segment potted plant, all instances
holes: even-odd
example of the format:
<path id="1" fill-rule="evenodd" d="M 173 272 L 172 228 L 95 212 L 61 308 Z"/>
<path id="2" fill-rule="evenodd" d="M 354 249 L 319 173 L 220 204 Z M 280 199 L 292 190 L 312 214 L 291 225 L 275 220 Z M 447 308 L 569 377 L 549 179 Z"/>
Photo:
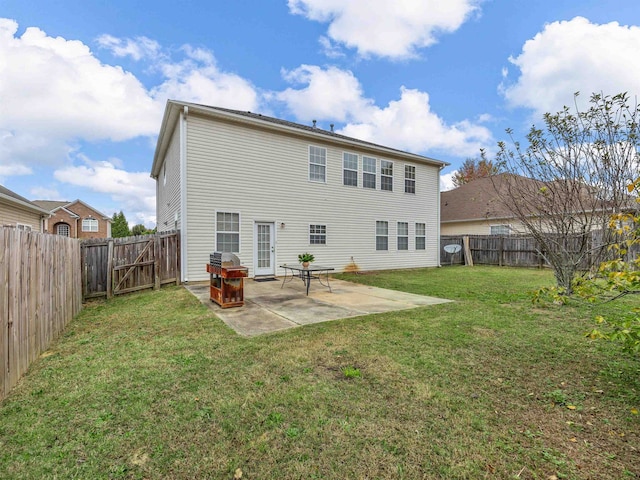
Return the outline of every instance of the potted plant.
<path id="1" fill-rule="evenodd" d="M 304 253 L 298 255 L 298 261 L 303 264 L 301 265 L 305 268 L 307 268 L 311 262 L 315 261 L 314 255 L 310 253 Z"/>

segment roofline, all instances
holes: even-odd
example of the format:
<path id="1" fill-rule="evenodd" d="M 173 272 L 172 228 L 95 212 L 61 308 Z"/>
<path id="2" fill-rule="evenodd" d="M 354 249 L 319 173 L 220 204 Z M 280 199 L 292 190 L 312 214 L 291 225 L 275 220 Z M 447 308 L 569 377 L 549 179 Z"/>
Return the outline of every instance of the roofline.
<path id="1" fill-rule="evenodd" d="M 50 216 L 50 212 L 30 202 L 25 202 L 19 199 L 12 196 L 0 193 L 0 199 L 8 200 L 12 203 L 17 204 L 23 207 L 41 214 L 42 215 Z"/>
<path id="2" fill-rule="evenodd" d="M 151 178 L 158 178 L 160 171 L 160 159 L 164 157 L 167 149 L 171 133 L 175 127 L 181 111 L 186 107 L 188 112 L 195 112 L 205 116 L 252 125 L 271 130 L 290 133 L 299 136 L 359 149 L 367 149 L 378 154 L 392 156 L 400 156 L 413 161 L 443 168 L 449 165 L 449 163 L 420 155 L 329 132 L 319 128 L 315 131 L 308 129 L 304 125 L 286 121 L 292 125 L 286 125 L 269 121 L 268 119 L 281 120 L 276 118 L 266 116 L 262 119 L 236 113 L 230 110 L 209 106 L 173 100 L 168 100 L 165 110 L 158 138 L 151 170 Z"/>

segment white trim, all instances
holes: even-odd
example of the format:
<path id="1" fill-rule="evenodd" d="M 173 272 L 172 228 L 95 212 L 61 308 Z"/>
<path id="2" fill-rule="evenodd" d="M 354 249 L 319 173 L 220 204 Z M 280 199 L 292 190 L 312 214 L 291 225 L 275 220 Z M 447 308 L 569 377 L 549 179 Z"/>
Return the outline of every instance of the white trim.
<path id="1" fill-rule="evenodd" d="M 409 229 L 410 222 L 406 221 L 396 221 L 396 252 L 402 252 L 409 251 L 410 243 L 410 227 Z M 405 236 L 407 240 L 407 248 L 405 249 L 400 249 L 398 243 L 400 237 L 401 237 L 399 233 L 399 228 L 398 228 L 400 223 L 403 223 L 407 225 L 406 235 L 402 235 L 403 239 Z"/>
<path id="2" fill-rule="evenodd" d="M 347 151 L 342 151 L 342 186 L 352 187 L 359 188 L 359 175 L 360 155 L 356 153 Z M 344 175 L 345 171 L 353 172 L 354 170 L 345 168 L 345 154 L 354 155 L 356 160 L 356 167 L 355 171 L 356 175 L 356 185 L 346 185 L 344 182 Z"/>
<path id="3" fill-rule="evenodd" d="M 242 216 L 240 211 L 226 210 L 215 210 L 214 215 L 214 251 L 221 251 L 218 247 L 217 241 L 218 227 L 217 216 L 219 213 L 226 214 L 238 214 L 238 252 L 230 252 L 232 253 L 240 255 L 242 251 Z M 234 233 L 236 232 L 224 230 L 223 233 Z M 262 222 L 265 223 L 270 223 L 268 222 Z"/>
<path id="4" fill-rule="evenodd" d="M 276 236 L 277 236 L 276 221 L 254 221 L 253 228 L 253 277 L 260 276 L 268 276 L 276 274 L 277 260 Z M 271 238 L 270 247 L 272 250 L 270 258 L 271 264 L 271 269 L 269 273 L 257 273 L 258 265 L 258 244 L 257 232 L 259 224 L 264 225 L 269 225 Z"/>
<path id="5" fill-rule="evenodd" d="M 417 171 L 416 166 L 405 162 L 404 167 L 403 188 L 403 192 L 406 194 L 412 195 L 416 195 L 417 187 Z M 407 180 L 409 180 L 413 181 L 413 187 L 414 191 L 412 192 L 407 192 L 406 184 Z M 411 179 L 407 179 L 406 174 L 407 174 L 406 170 L 408 166 L 413 168 L 413 178 Z"/>
<path id="6" fill-rule="evenodd" d="M 320 223 L 316 222 L 314 223 L 310 223 L 308 224 L 307 233 L 308 243 L 310 247 L 319 246 L 325 246 L 329 243 L 327 242 L 328 236 L 328 232 L 327 224 L 325 223 Z M 324 227 L 325 232 L 324 233 L 324 238 L 325 242 L 323 243 L 311 243 L 311 227 L 312 225 L 316 226 L 320 226 Z M 323 235 L 321 234 L 314 234 L 317 235 Z"/>
<path id="7" fill-rule="evenodd" d="M 188 250 L 187 246 L 188 242 L 186 214 L 187 210 L 187 171 L 186 162 L 187 148 L 186 144 L 188 107 L 184 105 L 184 109 L 180 113 L 180 198 L 180 233 L 181 239 L 180 243 L 181 247 L 181 280 L 188 283 Z M 164 160 L 166 163 L 166 155 Z"/>
<path id="8" fill-rule="evenodd" d="M 390 244 L 389 240 L 390 234 L 390 221 L 388 220 L 380 220 L 376 219 L 374 225 L 374 231 L 375 235 L 374 238 L 374 251 L 377 252 L 390 252 Z M 387 249 L 385 250 L 379 250 L 377 247 L 377 237 L 380 236 L 385 236 L 383 235 L 378 235 L 377 228 L 377 223 L 379 222 L 386 222 L 387 226 Z"/>
<path id="9" fill-rule="evenodd" d="M 490 224 L 489 227 L 489 235 L 494 235 L 498 236 L 503 235 L 511 235 L 513 231 L 513 229 L 512 224 Z M 507 227 L 509 231 L 505 234 L 506 233 L 492 233 L 492 228 L 495 227 Z"/>
<path id="10" fill-rule="evenodd" d="M 380 159 L 380 189 L 381 191 L 385 191 L 394 192 L 394 182 L 395 174 L 394 176 L 395 169 L 394 162 L 390 160 L 382 159 Z M 391 176 L 387 175 L 383 175 L 382 172 L 383 169 L 382 164 L 383 162 L 387 162 L 391 164 L 391 168 L 392 172 Z M 391 177 L 391 190 L 386 189 L 382 188 L 382 179 L 383 177 L 387 178 Z"/>
<path id="11" fill-rule="evenodd" d="M 327 183 L 328 157 L 328 149 L 325 147 L 321 147 L 316 145 L 308 144 L 308 181 L 315 183 L 322 183 L 326 184 Z M 320 149 L 324 151 L 324 180 L 311 179 L 311 164 L 312 166 L 311 157 L 311 149 L 313 148 Z M 319 165 L 321 164 L 315 163 L 312 165 Z"/>
<path id="12" fill-rule="evenodd" d="M 378 158 L 366 155 L 362 155 L 362 188 L 366 188 L 368 190 L 374 190 L 372 191 L 378 190 L 379 183 L 378 180 Z M 373 188 L 365 186 L 364 177 L 365 174 L 374 176 L 375 184 Z M 365 158 L 374 161 L 375 170 L 373 173 L 365 171 Z"/>

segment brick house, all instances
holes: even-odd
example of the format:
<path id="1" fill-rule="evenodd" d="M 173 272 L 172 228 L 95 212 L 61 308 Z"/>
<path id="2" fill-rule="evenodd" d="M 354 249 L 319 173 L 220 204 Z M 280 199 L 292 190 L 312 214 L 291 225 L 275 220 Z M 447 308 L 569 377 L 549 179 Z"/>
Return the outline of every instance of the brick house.
<path id="1" fill-rule="evenodd" d="M 111 237 L 111 218 L 103 214 L 80 200 L 76 200 L 71 202 L 63 201 L 33 200 L 33 203 L 50 212 L 51 217 L 45 220 L 44 232 L 82 239 L 91 238 L 107 238 Z"/>

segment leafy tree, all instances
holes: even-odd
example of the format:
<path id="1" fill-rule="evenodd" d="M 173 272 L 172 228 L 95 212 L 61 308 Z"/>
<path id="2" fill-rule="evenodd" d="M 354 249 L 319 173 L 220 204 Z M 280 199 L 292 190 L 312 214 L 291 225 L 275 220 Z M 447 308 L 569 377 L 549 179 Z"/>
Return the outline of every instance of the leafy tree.
<path id="1" fill-rule="evenodd" d="M 112 237 L 117 238 L 130 236 L 130 232 L 127 220 L 123 212 L 113 213 L 111 231 Z"/>
<path id="2" fill-rule="evenodd" d="M 510 147 L 504 142 L 498 142 L 497 163 L 511 174 L 499 185 L 494 181 L 499 201 L 517 218 L 537 241 L 542 255 L 553 268 L 557 284 L 565 294 L 573 293 L 573 282 L 577 277 L 604 260 L 608 252 L 607 246 L 617 243 L 619 233 L 609 228 L 610 214 L 624 211 L 629 205 L 630 197 L 625 187 L 636 178 L 639 159 L 638 148 L 640 141 L 640 113 L 637 104 L 631 104 L 626 93 L 610 96 L 592 94 L 587 110 L 581 111 L 578 106 L 576 93 L 575 112 L 567 107 L 555 114 L 544 114 L 544 128 L 532 127 L 526 137 L 528 145 L 525 149 L 514 139 L 512 130 L 506 130 L 511 139 Z"/>
<path id="3" fill-rule="evenodd" d="M 155 233 L 155 229 L 148 229 L 142 224 L 135 224 L 131 229 L 131 235 L 135 236 L 140 235 L 146 235 Z"/>
<path id="4" fill-rule="evenodd" d="M 498 174 L 501 170 L 500 166 L 496 164 L 492 161 L 485 158 L 478 159 L 476 158 L 467 158 L 460 168 L 455 173 L 452 178 L 453 184 L 458 187 L 476 179 L 487 177 Z"/>
<path id="5" fill-rule="evenodd" d="M 613 247 L 619 258 L 601 264 L 596 276 L 578 287 L 579 293 L 593 301 L 598 297 L 614 295 L 613 299 L 630 294 L 640 294 L 640 252 L 634 252 L 637 258 L 633 259 L 633 253 L 629 255 L 635 246 L 640 246 L 640 197 L 635 197 L 638 204 L 638 210 L 612 215 L 611 226 L 625 239 L 627 233 L 631 233 L 624 241 L 616 243 Z M 602 338 L 621 342 L 625 350 L 636 355 L 640 355 L 640 307 L 634 307 L 623 316 L 605 319 L 602 315 L 596 318 L 601 327 L 592 330 L 587 335 L 593 338 Z M 628 188 L 629 193 L 640 194 L 640 176 Z"/>

